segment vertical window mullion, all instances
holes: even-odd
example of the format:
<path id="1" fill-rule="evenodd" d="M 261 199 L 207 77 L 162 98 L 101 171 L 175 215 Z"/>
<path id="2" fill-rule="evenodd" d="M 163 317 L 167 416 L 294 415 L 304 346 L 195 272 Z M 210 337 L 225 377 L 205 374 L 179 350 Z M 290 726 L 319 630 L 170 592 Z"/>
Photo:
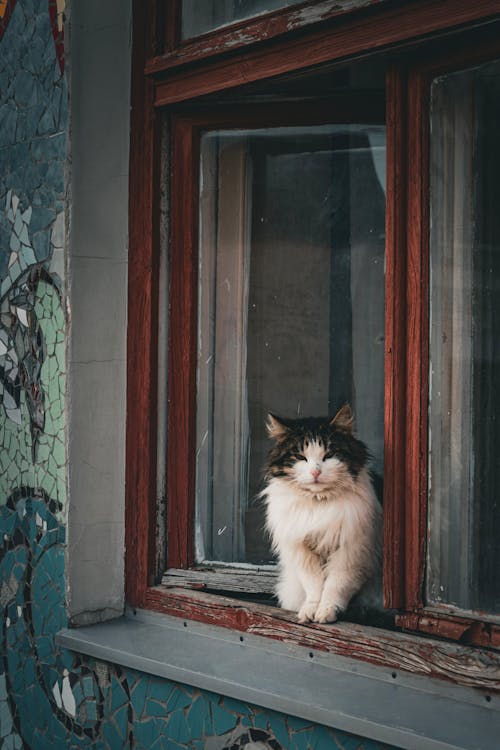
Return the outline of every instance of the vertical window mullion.
<path id="1" fill-rule="evenodd" d="M 170 247 L 170 307 L 168 364 L 169 371 L 168 394 L 168 406 L 167 511 L 167 567 L 188 567 L 194 560 L 194 497 L 195 477 L 194 468 L 196 421 L 197 286 L 197 230 L 198 160 L 194 125 L 189 120 L 173 119 Z"/>
<path id="2" fill-rule="evenodd" d="M 425 571 L 425 550 L 427 515 L 428 359 L 428 308 L 429 304 L 428 275 L 428 85 L 426 76 L 417 72 L 411 72 L 408 79 L 408 185 L 406 217 L 407 221 L 407 335 L 406 448 L 406 460 L 405 589 L 406 606 L 409 610 L 423 606 L 423 583 Z"/>
<path id="3" fill-rule="evenodd" d="M 399 608 L 405 606 L 405 563 L 406 469 L 406 271 L 407 263 L 406 238 L 407 148 L 406 73 L 401 67 L 389 68 L 386 77 L 387 167 L 386 239 L 385 365 L 384 428 L 384 602 L 386 607 Z"/>

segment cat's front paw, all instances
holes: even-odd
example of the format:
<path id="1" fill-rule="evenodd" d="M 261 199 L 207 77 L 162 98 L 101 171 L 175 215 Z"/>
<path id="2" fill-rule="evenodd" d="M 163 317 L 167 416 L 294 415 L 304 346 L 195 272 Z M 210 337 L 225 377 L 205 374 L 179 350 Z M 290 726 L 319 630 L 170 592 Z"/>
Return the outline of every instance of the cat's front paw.
<path id="1" fill-rule="evenodd" d="M 300 623 L 312 622 L 315 621 L 315 617 L 318 606 L 318 601 L 306 601 L 299 610 L 298 615 L 298 619 Z"/>
<path id="2" fill-rule="evenodd" d="M 314 618 L 314 622 L 319 623 L 331 623 L 336 621 L 339 614 L 341 610 L 334 604 L 321 604 L 316 610 Z"/>

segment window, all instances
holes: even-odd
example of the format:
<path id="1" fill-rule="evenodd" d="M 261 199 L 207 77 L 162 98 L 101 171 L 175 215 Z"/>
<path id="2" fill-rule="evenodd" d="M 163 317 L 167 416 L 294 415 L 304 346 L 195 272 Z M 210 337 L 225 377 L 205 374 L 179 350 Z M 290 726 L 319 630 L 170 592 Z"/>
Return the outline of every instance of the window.
<path id="1" fill-rule="evenodd" d="M 413 86 L 426 92 L 420 116 L 428 120 L 428 141 L 423 143 L 422 165 L 427 171 L 428 195 L 422 203 L 423 226 L 421 256 L 429 266 L 421 269 L 421 281 L 429 296 L 421 295 L 420 309 L 423 356 L 418 377 L 422 393 L 421 410 L 420 464 L 422 476 L 420 508 L 425 546 L 420 552 L 418 575 L 423 583 L 412 602 L 413 613 L 402 617 L 400 621 L 430 632 L 453 633 L 463 641 L 499 645 L 500 590 L 497 575 L 499 552 L 495 523 L 498 518 L 497 470 L 492 459 L 500 436 L 495 414 L 498 383 L 494 368 L 498 357 L 494 328 L 497 312 L 498 271 L 495 260 L 500 241 L 493 207 L 500 188 L 496 175 L 496 144 L 491 135 L 500 124 L 495 92 L 500 82 L 498 60 L 470 67 L 459 61 L 436 64 L 435 71 L 418 70 Z"/>
<path id="2" fill-rule="evenodd" d="M 274 562 L 264 534 L 263 506 L 254 500 L 262 487 L 262 471 L 269 446 L 264 427 L 268 409 L 290 416 L 335 413 L 337 406 L 349 400 L 360 415 L 361 428 L 376 456 L 380 475 L 383 467 L 383 340 L 384 324 L 385 126 L 374 123 L 287 126 L 268 128 L 201 131 L 200 142 L 200 188 L 196 416 L 195 562 L 216 561 L 262 564 Z"/>
<path id="3" fill-rule="evenodd" d="M 500 350 L 495 332 L 498 328 L 500 269 L 497 258 L 500 247 L 500 227 L 494 205 L 500 193 L 500 181 L 494 165 L 498 163 L 498 148 L 495 133 L 500 123 L 499 93 L 500 87 L 500 65 L 498 61 L 480 67 L 441 76 L 431 83 L 431 150 L 430 197 L 431 219 L 430 252 L 431 293 L 430 297 L 429 522 L 427 597 L 432 604 L 496 614 L 500 613 L 500 583 L 496 574 L 500 566 L 498 481 L 498 468 L 494 458 L 500 450 L 500 432 L 497 424 Z"/>
<path id="4" fill-rule="evenodd" d="M 138 5 L 132 153 L 131 302 L 129 316 L 128 520 L 127 535 L 128 599 L 133 604 L 310 644 L 342 654 L 376 650 L 375 662 L 389 664 L 395 642 L 419 653 L 421 673 L 449 674 L 415 637 L 357 626 L 302 626 L 275 607 L 207 593 L 220 589 L 254 596 L 269 589 L 272 559 L 260 533 L 261 511 L 252 503 L 265 450 L 263 424 L 266 410 L 325 412 L 344 399 L 354 403 L 361 437 L 370 445 L 378 470 L 384 468 L 384 589 L 386 606 L 397 610 L 396 624 L 407 630 L 431 633 L 478 646 L 499 646 L 498 588 L 494 573 L 498 560 L 495 450 L 498 433 L 494 419 L 482 419 L 485 410 L 495 413 L 496 248 L 499 242 L 495 216 L 498 61 L 498 7 L 446 1 L 441 3 L 365 4 L 270 37 L 262 33 L 267 15 L 247 23 L 256 32 L 227 55 L 217 46 L 228 30 L 214 30 L 211 51 L 187 44 L 140 47 L 148 23 Z M 167 372 L 158 379 L 165 315 L 157 303 L 168 287 L 160 265 L 165 202 L 168 219 L 169 338 Z M 157 507 L 157 435 L 167 411 L 166 472 L 166 521 Z M 449 650 L 454 680 L 469 685 L 460 650 Z M 156 18 L 156 39 L 166 36 L 160 13 Z M 267 19 L 289 18 L 290 9 L 281 9 Z M 157 408 L 166 383 L 168 407 Z M 480 661 L 480 651 L 470 650 L 470 659 Z M 421 37 L 445 32 L 437 41 Z M 293 317 L 300 301 L 300 325 Z M 166 554 L 160 541 L 166 527 Z"/>
<path id="5" fill-rule="evenodd" d="M 171 267 L 180 271 L 172 276 L 170 290 L 170 342 L 180 331 L 188 306 L 193 316 L 190 332 L 183 330 L 176 345 L 170 347 L 169 389 L 179 395 L 169 400 L 169 471 L 167 495 L 179 501 L 168 509 L 168 537 L 183 541 L 177 546 L 167 542 L 167 573 L 201 564 L 240 563 L 267 565 L 274 563 L 265 534 L 263 508 L 257 499 L 268 448 L 265 425 L 268 410 L 297 414 L 328 413 L 348 399 L 359 410 L 365 432 L 370 438 L 380 475 L 383 467 L 383 376 L 385 172 L 384 81 L 383 68 L 357 70 L 370 90 L 362 107 L 353 107 L 345 92 L 310 106 L 308 113 L 289 103 L 253 106 L 240 105 L 220 119 L 206 112 L 173 115 L 172 193 L 192 197 L 182 205 L 181 227 L 192 226 L 189 237 L 178 238 L 172 221 Z M 184 447 L 177 440 L 178 426 L 189 412 L 197 422 Z M 187 173 L 176 157 L 188 148 L 193 169 Z M 196 278 L 189 290 L 185 278 Z M 185 251 L 188 244 L 192 251 L 191 261 Z M 346 75 L 338 79 L 345 87 Z"/>

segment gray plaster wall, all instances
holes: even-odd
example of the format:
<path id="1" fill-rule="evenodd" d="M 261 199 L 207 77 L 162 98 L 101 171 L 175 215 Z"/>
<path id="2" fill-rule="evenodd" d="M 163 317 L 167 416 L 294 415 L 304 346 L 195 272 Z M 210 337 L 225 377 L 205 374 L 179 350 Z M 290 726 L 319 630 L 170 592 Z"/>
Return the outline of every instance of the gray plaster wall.
<path id="1" fill-rule="evenodd" d="M 68 211 L 67 262 L 70 326 L 68 341 L 68 393 L 69 495 L 67 559 L 68 583 L 67 599 L 70 621 L 76 625 L 95 622 L 122 614 L 124 604 L 124 501 L 125 467 L 127 267 L 131 30 L 131 0 L 86 0 L 72 3 L 68 26 L 69 38 L 70 129 L 69 146 L 71 157 L 68 179 Z"/>

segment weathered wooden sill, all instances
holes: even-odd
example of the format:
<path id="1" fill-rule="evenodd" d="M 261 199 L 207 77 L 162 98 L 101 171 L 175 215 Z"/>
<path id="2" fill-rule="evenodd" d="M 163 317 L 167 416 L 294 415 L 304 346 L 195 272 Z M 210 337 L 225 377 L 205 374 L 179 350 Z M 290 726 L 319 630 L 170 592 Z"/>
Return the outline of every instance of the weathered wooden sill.
<path id="1" fill-rule="evenodd" d="M 327 625 L 299 623 L 295 614 L 266 604 L 242 601 L 234 598 L 193 590 L 157 586 L 147 590 L 144 603 L 146 608 L 191 621 L 203 622 L 235 630 L 278 640 L 290 645 L 295 645 L 327 653 L 361 660 L 395 670 L 403 670 L 409 673 L 444 679 L 457 685 L 480 688 L 490 693 L 495 692 L 500 693 L 500 654 L 485 649 L 468 647 L 437 640 L 423 635 L 414 635 L 343 621 Z"/>
<path id="2" fill-rule="evenodd" d="M 168 569 L 162 579 L 162 588 L 170 589 L 174 588 L 200 591 L 246 602 L 254 602 L 271 607 L 274 612 L 281 611 L 274 593 L 278 574 L 276 566 L 245 566 L 223 565 L 216 563 L 200 565 L 189 569 Z M 364 625 L 371 625 L 391 630 L 395 630 L 395 617 L 393 612 L 366 608 L 360 600 L 354 599 L 342 620 Z"/>
<path id="3" fill-rule="evenodd" d="M 264 595 L 272 595 L 277 577 L 277 572 L 268 566 L 260 568 L 256 566 L 246 567 L 225 566 L 217 564 L 206 565 L 185 569 L 170 568 L 165 573 L 162 579 L 162 585 L 167 588 L 171 587 L 237 593 Z"/>
<path id="4" fill-rule="evenodd" d="M 438 612 L 430 610 L 423 610 L 417 613 L 402 613 L 396 617 L 396 624 L 403 628 L 428 634 L 435 637 L 441 637 L 455 640 L 465 645 L 475 645 L 487 648 L 500 649 L 500 625 L 492 622 L 477 620 L 463 615 L 459 616 L 454 616 L 445 612 Z"/>

